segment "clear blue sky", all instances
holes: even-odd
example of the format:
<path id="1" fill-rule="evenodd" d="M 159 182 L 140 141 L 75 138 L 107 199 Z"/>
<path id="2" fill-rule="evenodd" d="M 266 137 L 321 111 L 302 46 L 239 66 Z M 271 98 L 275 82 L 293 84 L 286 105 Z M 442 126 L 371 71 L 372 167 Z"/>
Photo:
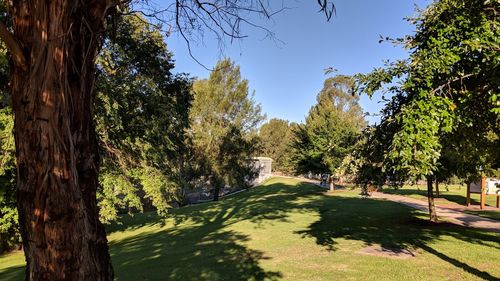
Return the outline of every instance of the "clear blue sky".
<path id="1" fill-rule="evenodd" d="M 329 23 L 322 14 L 318 13 L 317 1 L 313 0 L 288 1 L 288 6 L 296 7 L 275 16 L 266 26 L 273 30 L 282 43 L 263 38 L 265 34 L 255 29 L 245 29 L 244 33 L 250 37 L 231 43 L 227 43 L 221 53 L 219 45 L 215 39 L 207 35 L 203 43 L 193 44 L 192 49 L 195 57 L 206 66 L 213 67 L 220 58 L 227 56 L 234 60 L 241 68 L 242 76 L 250 81 L 250 90 L 255 90 L 255 98 L 269 119 L 275 117 L 297 122 L 303 121 L 321 88 L 325 79 L 324 69 L 331 66 L 338 69 L 338 73 L 351 75 L 360 72 L 368 72 L 375 67 L 382 66 L 384 60 L 407 57 L 406 51 L 389 43 L 378 44 L 379 35 L 396 37 L 411 33 L 414 28 L 403 18 L 415 14 L 415 5 L 424 9 L 431 0 L 335 0 L 337 13 Z M 186 72 L 194 76 L 202 78 L 208 77 L 209 72 L 195 62 L 188 54 L 186 43 L 176 33 L 166 39 L 169 49 L 173 51 L 176 64 L 175 72 Z M 362 96 L 361 104 L 365 112 L 377 113 L 382 108 L 376 97 L 372 100 Z M 376 121 L 377 117 L 368 119 L 372 122 Z"/>

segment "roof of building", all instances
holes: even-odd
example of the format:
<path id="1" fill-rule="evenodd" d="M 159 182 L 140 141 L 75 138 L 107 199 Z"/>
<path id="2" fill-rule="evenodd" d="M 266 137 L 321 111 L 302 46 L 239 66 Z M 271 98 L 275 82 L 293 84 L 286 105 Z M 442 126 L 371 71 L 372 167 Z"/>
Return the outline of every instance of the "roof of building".
<path id="1" fill-rule="evenodd" d="M 252 159 L 257 160 L 272 161 L 273 161 L 273 159 L 269 157 L 252 157 Z"/>

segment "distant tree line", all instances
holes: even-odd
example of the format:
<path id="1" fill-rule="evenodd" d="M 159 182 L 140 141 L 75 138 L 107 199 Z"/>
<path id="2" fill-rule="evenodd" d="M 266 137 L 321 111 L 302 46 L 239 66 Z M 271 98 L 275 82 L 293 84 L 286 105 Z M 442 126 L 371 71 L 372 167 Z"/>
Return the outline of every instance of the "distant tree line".
<path id="1" fill-rule="evenodd" d="M 323 88 L 317 95 L 316 103 L 310 110 L 304 123 L 299 124 L 295 123 L 289 124 L 287 120 L 273 119 L 260 128 L 261 153 L 274 159 L 273 170 L 287 174 L 293 175 L 313 173 L 318 174 L 328 174 L 337 178 L 350 181 L 355 173 L 356 166 L 355 153 L 360 145 L 362 138 L 362 132 L 367 125 L 360 106 L 358 94 L 354 93 L 354 81 L 352 77 L 339 75 L 326 79 Z"/>

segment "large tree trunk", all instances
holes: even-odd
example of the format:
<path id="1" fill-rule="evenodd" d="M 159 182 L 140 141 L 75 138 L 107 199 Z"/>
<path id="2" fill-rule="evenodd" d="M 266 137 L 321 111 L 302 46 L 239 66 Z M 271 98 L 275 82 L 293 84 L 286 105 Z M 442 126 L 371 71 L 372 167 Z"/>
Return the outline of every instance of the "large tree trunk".
<path id="1" fill-rule="evenodd" d="M 14 129 L 18 170 L 17 184 L 19 220 L 27 266 L 26 271 L 26 280 L 113 280 L 113 275 L 105 231 L 99 220 L 96 193 L 98 182 L 98 154 L 96 137 L 92 117 L 92 94 L 95 72 L 95 60 L 101 40 L 105 17 L 111 5 L 109 1 L 54 0 L 50 1 L 39 0 L 15 1 L 9 11 L 13 20 L 14 35 L 25 57 L 25 64 L 13 63 L 11 73 L 11 86 L 15 119 Z"/>
<path id="2" fill-rule="evenodd" d="M 428 203 L 430 219 L 432 222 L 436 222 L 439 220 L 438 219 L 434 202 L 433 189 L 433 181 L 432 176 L 428 176 L 427 179 L 427 189 Z"/>

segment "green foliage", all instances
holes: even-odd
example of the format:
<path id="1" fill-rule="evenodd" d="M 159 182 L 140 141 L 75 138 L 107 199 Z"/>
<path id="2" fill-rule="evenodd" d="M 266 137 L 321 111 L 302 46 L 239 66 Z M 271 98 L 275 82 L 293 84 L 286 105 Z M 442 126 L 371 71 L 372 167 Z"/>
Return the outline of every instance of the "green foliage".
<path id="1" fill-rule="evenodd" d="M 353 83 L 352 77 L 344 76 L 336 76 L 326 80 L 323 88 L 317 97 L 317 104 L 313 106 L 309 112 L 305 124 L 298 125 L 294 132 L 294 138 L 292 145 L 294 152 L 294 160 L 296 164 L 296 170 L 300 173 L 306 173 L 308 172 L 338 174 L 340 176 L 339 172 L 349 170 L 347 163 L 343 163 L 346 157 L 353 159 L 351 154 L 354 152 L 361 135 L 361 131 L 366 125 L 361 108 L 358 103 L 359 97 L 352 91 Z"/>
<path id="2" fill-rule="evenodd" d="M 255 177 L 254 172 L 251 165 L 249 165 L 249 157 L 256 151 L 257 139 L 254 137 L 249 138 L 244 136 L 239 128 L 233 125 L 231 125 L 224 136 L 220 145 L 220 151 L 217 160 L 220 166 L 221 175 L 224 182 L 226 184 L 233 187 L 247 187 L 248 181 Z"/>
<path id="3" fill-rule="evenodd" d="M 3 41 L 0 40 L 0 108 L 8 107 L 11 103 L 10 96 L 8 92 L 9 82 L 9 58 L 7 55 L 7 49 Z M 0 21 L 9 26 L 11 19 L 7 15 L 6 6 L 6 2 L 0 2 Z"/>
<path id="4" fill-rule="evenodd" d="M 8 80 L 8 58 L 6 54 L 6 50 L 4 44 L 0 42 L 0 254 L 4 251 L 9 250 L 21 243 L 20 233 L 18 227 L 18 217 L 15 198 L 15 178 L 16 166 L 13 130 L 14 121 L 12 111 L 10 107 L 10 97 L 7 92 Z M 4 9 L 3 4 L 0 9 Z"/>
<path id="5" fill-rule="evenodd" d="M 6 202 L 1 202 L 0 205 L 0 253 L 11 249 L 20 244 L 21 244 L 21 237 L 18 228 L 18 213 L 15 204 L 10 206 L 4 203 Z"/>
<path id="6" fill-rule="evenodd" d="M 121 174 L 105 173 L 101 173 L 100 178 L 100 189 L 97 195 L 100 209 L 100 218 L 103 223 L 108 223 L 117 219 L 119 209 L 129 208 L 129 210 L 142 210 L 142 205 L 138 194 L 138 190 L 130 180 Z"/>
<path id="7" fill-rule="evenodd" d="M 281 172 L 287 174 L 291 174 L 294 168 L 291 159 L 291 148 L 292 132 L 291 125 L 285 120 L 274 118 L 260 127 L 259 132 L 259 137 L 261 144 L 260 151 L 260 155 L 272 158 L 273 162 L 272 167 L 273 171 Z"/>
<path id="8" fill-rule="evenodd" d="M 133 211 L 140 211 L 151 204 L 160 213 L 165 213 L 170 201 L 183 201 L 178 190 L 182 185 L 179 175 L 183 172 L 184 166 L 183 157 L 186 152 L 186 130 L 189 126 L 188 113 L 192 97 L 190 92 L 191 82 L 190 78 L 184 75 L 173 75 L 170 70 L 174 67 L 171 53 L 167 49 L 159 29 L 149 24 L 145 19 L 135 16 L 122 16 L 117 23 L 116 36 L 106 40 L 105 46 L 97 60 L 99 73 L 96 85 L 96 120 L 102 156 L 100 181 L 101 187 L 98 194 L 101 220 L 108 222 L 116 219 L 119 212 L 124 210 Z"/>
<path id="9" fill-rule="evenodd" d="M 13 128 L 13 119 L 10 107 L 5 107 L 0 109 L 0 152 L 1 156 L 0 161 L 0 254 L 4 251 L 9 250 L 21 243 L 21 239 L 18 227 L 18 215 L 16 207 L 15 192 L 15 162 L 14 139 L 12 132 Z"/>
<path id="10" fill-rule="evenodd" d="M 144 198 L 149 199 L 152 205 L 156 208 L 157 212 L 161 215 L 166 215 L 167 209 L 171 207 L 170 202 L 179 200 L 179 188 L 178 183 L 171 179 L 163 173 L 157 169 L 151 168 L 147 168 L 136 171 L 138 180 L 139 179 L 145 194 Z"/>
<path id="11" fill-rule="evenodd" d="M 0 152 L 1 156 L 0 163 L 0 176 L 7 176 L 12 173 L 15 169 L 15 145 L 13 133 L 13 127 L 14 123 L 12 111 L 10 107 L 0 108 Z"/>
<path id="12" fill-rule="evenodd" d="M 194 82 L 193 87 L 194 99 L 190 113 L 191 127 L 190 133 L 193 141 L 193 149 L 196 153 L 197 162 L 202 175 L 216 190 L 225 185 L 240 186 L 245 183 L 245 176 L 249 175 L 248 159 L 256 150 L 257 127 L 265 117 L 261 113 L 261 107 L 253 100 L 253 94 L 249 96 L 248 80 L 242 79 L 239 68 L 229 58 L 218 62 L 214 70 L 210 75 L 209 79 L 198 80 Z"/>
<path id="13" fill-rule="evenodd" d="M 2 164 L 0 172 L 0 253 L 12 249 L 21 243 L 21 238 L 18 226 L 18 214 L 16 206 L 15 169 L 15 164 L 6 162 Z M 4 127 L 0 127 L 0 135 L 13 139 L 11 128 L 8 132 Z M 12 115 L 4 115 L 0 114 L 0 126 L 5 124 L 5 120 L 1 117 L 7 117 L 7 124 L 12 122 Z M 12 151 L 2 151 L 3 157 L 2 161 L 10 157 L 14 154 Z M 2 149 L 5 149 L 4 143 L 2 143 Z"/>
<path id="14" fill-rule="evenodd" d="M 374 134 L 378 144 L 372 147 L 385 152 L 374 161 L 383 164 L 383 170 L 388 174 L 398 174 L 404 177 L 417 177 L 435 174 L 439 177 L 449 177 L 454 174 L 464 177 L 477 175 L 480 166 L 490 173 L 499 168 L 499 149 L 500 119 L 498 92 L 500 85 L 500 74 L 498 69 L 500 34 L 498 16 L 499 2 L 487 0 L 441 0 L 434 2 L 410 22 L 416 24 L 416 33 L 401 40 L 411 52 L 408 60 L 391 63 L 366 75 L 358 75 L 357 79 L 359 90 L 370 95 L 387 85 L 387 90 L 393 95 L 383 111 L 383 117 Z"/>

